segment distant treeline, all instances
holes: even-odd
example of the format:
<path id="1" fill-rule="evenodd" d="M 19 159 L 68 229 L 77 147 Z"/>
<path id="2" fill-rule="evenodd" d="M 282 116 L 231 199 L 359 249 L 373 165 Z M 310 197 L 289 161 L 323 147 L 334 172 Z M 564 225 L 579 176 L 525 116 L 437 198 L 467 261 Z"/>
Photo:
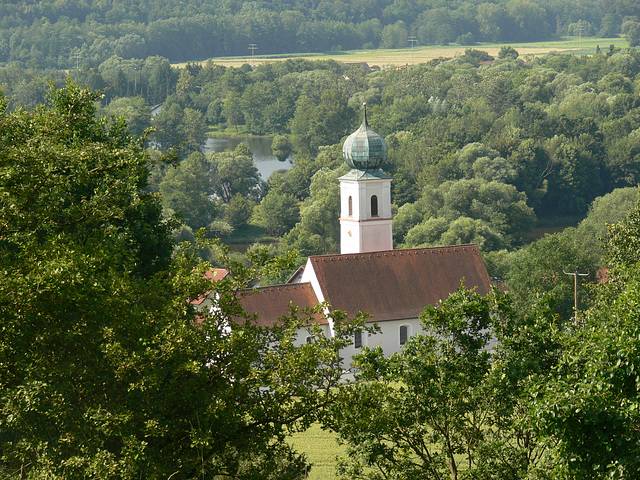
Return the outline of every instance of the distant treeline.
<path id="1" fill-rule="evenodd" d="M 216 56 L 247 55 L 249 44 L 256 44 L 259 54 L 332 51 L 363 48 L 406 48 L 409 37 L 414 37 L 418 45 L 458 43 L 470 45 L 480 41 L 507 42 L 540 40 L 559 35 L 576 35 L 610 37 L 624 32 L 632 43 L 640 36 L 640 4 L 623 0 L 499 0 L 490 3 L 479 0 L 453 0 L 446 2 L 434 0 L 324 0 L 225 1 L 179 0 L 168 2 L 158 0 L 104 1 L 87 0 L 41 1 L 18 0 L 13 2 L 0 2 L 0 62 L 20 61 L 31 67 L 69 68 L 78 64 L 96 66 L 115 54 L 125 59 L 159 55 L 168 58 L 171 62 L 203 59 Z"/>

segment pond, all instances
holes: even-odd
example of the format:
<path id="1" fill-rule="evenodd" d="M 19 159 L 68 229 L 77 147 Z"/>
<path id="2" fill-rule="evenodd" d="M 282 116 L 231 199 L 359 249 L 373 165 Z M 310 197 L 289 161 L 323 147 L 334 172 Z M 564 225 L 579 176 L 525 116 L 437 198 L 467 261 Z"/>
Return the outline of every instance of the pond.
<path id="1" fill-rule="evenodd" d="M 204 153 L 218 152 L 235 149 L 238 144 L 242 142 L 246 144 L 251 150 L 253 154 L 253 160 L 263 180 L 267 180 L 270 175 L 275 171 L 283 173 L 293 167 L 294 158 L 290 155 L 285 161 L 280 161 L 272 154 L 271 145 L 274 137 L 246 135 L 226 137 L 208 137 L 204 146 Z"/>

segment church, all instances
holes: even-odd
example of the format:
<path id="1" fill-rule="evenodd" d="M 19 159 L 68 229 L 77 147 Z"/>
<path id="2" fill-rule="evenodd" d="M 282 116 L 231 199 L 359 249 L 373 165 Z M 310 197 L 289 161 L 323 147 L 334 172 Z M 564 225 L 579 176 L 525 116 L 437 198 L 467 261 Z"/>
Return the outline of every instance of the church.
<path id="1" fill-rule="evenodd" d="M 381 346 L 387 356 L 399 351 L 411 335 L 421 332 L 419 316 L 426 305 L 435 305 L 455 291 L 461 284 L 485 296 L 490 290 L 491 282 L 477 246 L 469 245 L 394 250 L 392 241 L 391 178 L 379 169 L 388 154 L 385 139 L 368 126 L 365 104 L 362 124 L 343 144 L 343 158 L 352 170 L 340 178 L 340 230 L 341 254 L 313 256 L 284 284 L 258 288 L 241 300 L 248 314 L 258 314 L 258 323 L 265 326 L 272 325 L 281 317 L 288 314 L 290 302 L 301 308 L 310 307 L 325 301 L 334 309 L 345 311 L 351 318 L 359 311 L 371 314 L 369 321 L 377 323 L 380 329 L 376 334 L 355 334 L 351 348 L 343 352 L 345 358 L 349 358 L 364 346 Z M 326 336 L 332 334 L 331 314 L 327 312 L 326 317 L 316 316 L 316 322 L 320 324 Z M 309 333 L 302 331 L 297 338 L 300 343 L 307 341 Z"/>

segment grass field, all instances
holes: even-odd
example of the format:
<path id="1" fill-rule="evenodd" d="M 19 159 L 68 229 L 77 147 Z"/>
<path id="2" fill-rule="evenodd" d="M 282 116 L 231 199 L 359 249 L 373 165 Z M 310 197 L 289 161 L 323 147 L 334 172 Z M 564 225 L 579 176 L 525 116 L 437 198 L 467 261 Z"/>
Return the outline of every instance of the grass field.
<path id="1" fill-rule="evenodd" d="M 355 63 L 366 62 L 371 66 L 388 67 L 424 63 L 436 58 L 452 58 L 458 55 L 462 55 L 466 49 L 471 48 L 486 51 L 491 55 L 496 57 L 500 49 L 505 43 L 498 44 L 479 44 L 471 47 L 454 45 L 446 46 L 433 46 L 387 50 L 382 49 L 366 50 L 358 50 L 317 54 L 273 55 L 266 56 L 256 55 L 254 61 L 256 65 L 263 63 L 283 60 L 289 58 L 303 58 L 315 60 L 332 59 L 347 63 Z M 578 54 L 594 54 L 598 44 L 604 52 L 612 44 L 618 47 L 628 47 L 628 42 L 622 38 L 584 38 L 571 37 L 560 40 L 526 43 L 510 43 L 522 56 L 533 55 L 541 55 L 554 51 L 561 52 L 568 51 Z M 210 59 L 216 64 L 239 67 L 243 64 L 251 63 L 251 55 L 240 57 L 223 57 Z M 182 67 L 186 63 L 178 63 L 173 66 Z"/>
<path id="2" fill-rule="evenodd" d="M 337 436 L 335 433 L 322 430 L 318 424 L 314 424 L 305 432 L 296 434 L 291 437 L 289 442 L 298 453 L 304 453 L 312 465 L 311 469 L 308 474 L 307 480 L 334 480 L 337 478 L 335 464 L 336 456 L 341 456 L 345 454 L 346 446 L 339 445 L 336 440 Z M 464 464 L 466 457 L 462 456 L 456 456 L 456 460 L 463 471 L 466 468 Z"/>
<path id="3" fill-rule="evenodd" d="M 336 437 L 334 433 L 322 430 L 318 424 L 313 424 L 310 429 L 305 432 L 297 434 L 291 437 L 290 444 L 300 453 L 304 453 L 312 464 L 312 468 L 308 476 L 308 480 L 333 480 L 336 478 L 335 471 L 335 457 L 344 453 L 345 448 L 337 444 Z"/>

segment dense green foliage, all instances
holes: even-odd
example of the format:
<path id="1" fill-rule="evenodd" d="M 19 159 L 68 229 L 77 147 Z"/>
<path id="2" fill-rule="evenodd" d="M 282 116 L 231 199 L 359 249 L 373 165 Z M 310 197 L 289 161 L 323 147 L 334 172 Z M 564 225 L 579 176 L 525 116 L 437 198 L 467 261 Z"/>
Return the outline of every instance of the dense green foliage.
<path id="1" fill-rule="evenodd" d="M 215 475 L 242 478 L 299 478 L 306 463 L 283 442 L 287 432 L 307 426 L 326 405 L 336 402 L 324 420 L 350 447 L 339 468 L 346 477 L 589 478 L 638 476 L 637 315 L 638 210 L 607 234 L 605 223 L 617 222 L 635 200 L 640 179 L 640 53 L 606 47 L 591 57 L 557 54 L 527 59 L 505 45 L 496 59 L 472 48 L 458 58 L 398 69 L 370 70 L 365 66 L 299 59 L 230 69 L 209 62 L 173 69 L 170 60 L 245 53 L 248 43 L 259 43 L 259 53 L 406 46 L 409 34 L 420 44 L 537 39 L 562 34 L 625 34 L 631 45 L 640 42 L 640 10 L 630 2 L 447 2 L 283 2 L 85 3 L 72 1 L 0 4 L 0 84 L 5 90 L 0 109 L 0 313 L 0 472 L 36 478 L 190 478 Z M 509 299 L 496 292 L 486 299 L 461 291 L 422 317 L 429 334 L 412 339 L 401 354 L 390 359 L 366 350 L 358 362 L 364 382 L 331 392 L 342 371 L 338 352 L 359 322 L 337 328 L 338 338 L 295 347 L 295 330 L 305 321 L 292 314 L 281 329 L 263 330 L 241 320 L 229 333 L 229 318 L 241 318 L 236 294 L 252 280 L 281 281 L 292 264 L 272 268 L 267 252 L 298 250 L 302 256 L 338 251 L 338 177 L 346 172 L 340 143 L 359 124 L 361 103 L 367 101 L 370 125 L 387 139 L 390 157 L 383 167 L 393 177 L 394 243 L 406 247 L 476 242 L 491 270 L 511 291 Z M 242 259 L 249 270 L 203 248 L 196 252 L 234 270 L 234 280 L 216 283 L 222 309 L 197 316 L 186 300 L 209 290 L 193 246 L 172 253 L 173 237 L 194 242 L 197 228 L 212 237 L 228 235 L 250 222 L 283 239 L 275 247 L 252 247 Z M 205 131 L 212 126 L 276 136 L 274 153 L 295 156 L 294 169 L 261 180 L 247 148 L 204 156 Z M 592 284 L 600 267 L 611 267 L 606 286 L 578 287 L 581 324 L 573 325 L 573 272 L 587 273 Z M 566 216 L 583 221 L 575 228 L 531 242 L 535 221 Z M 91 89 L 107 88 L 101 96 L 65 83 L 66 73 Z M 156 161 L 162 152 L 178 152 L 172 165 Z M 185 224 L 171 238 L 176 214 Z M 488 360 L 488 333 L 497 344 Z M 603 235 L 607 243 L 604 257 L 598 241 Z"/>
<path id="2" fill-rule="evenodd" d="M 414 335 L 400 352 L 386 359 L 381 350 L 364 348 L 356 361 L 361 381 L 345 387 L 323 421 L 348 445 L 347 454 L 337 466 L 342 478 L 375 480 L 432 478 L 469 479 L 496 478 L 508 479 L 553 478 L 544 473 L 554 463 L 553 456 L 546 451 L 546 443 L 531 421 L 530 409 L 531 391 L 537 381 L 543 382 L 550 377 L 559 356 L 558 329 L 561 325 L 544 304 L 538 304 L 525 318 L 514 314 L 508 298 L 496 290 L 486 297 L 460 289 L 436 307 L 428 306 L 421 317 L 423 333 Z"/>
<path id="3" fill-rule="evenodd" d="M 321 223 L 335 213 L 331 201 L 309 199 L 311 179 L 322 168 L 335 169 L 339 163 L 322 148 L 337 144 L 358 125 L 361 102 L 370 104 L 370 123 L 389 140 L 390 154 L 385 170 L 393 176 L 393 201 L 399 213 L 394 232 L 395 245 L 413 246 L 463 242 L 476 242 L 484 252 L 518 249 L 532 240 L 531 228 L 539 218 L 585 215 L 592 200 L 618 187 L 635 186 L 640 180 L 638 157 L 638 80 L 640 57 L 635 50 L 600 49 L 593 57 L 565 54 L 529 59 L 505 44 L 495 60 L 484 52 L 470 49 L 461 57 L 402 69 L 370 70 L 364 66 L 294 59 L 252 67 L 226 68 L 210 62 L 172 69 L 170 60 L 243 53 L 249 43 L 257 43 L 261 52 L 407 46 L 407 36 L 416 37 L 418 44 L 537 39 L 557 35 L 612 35 L 623 31 L 632 44 L 639 29 L 637 6 L 616 0 L 574 3 L 512 0 L 493 3 L 454 1 L 445 6 L 427 0 L 363 2 L 178 2 L 167 5 L 149 0 L 128 3 L 63 1 L 0 4 L 3 21 L 0 39 L 0 82 L 12 107 L 32 108 L 44 101 L 48 79 L 62 87 L 68 69 L 75 81 L 91 88 L 106 88 L 98 111 L 127 119 L 130 133 L 139 134 L 154 126 L 149 145 L 165 151 L 176 147 L 182 159 L 201 151 L 208 126 L 226 127 L 262 135 L 278 135 L 273 150 L 285 159 L 292 147 L 297 165 L 276 184 L 249 174 L 248 185 L 236 185 L 250 166 L 229 153 L 208 159 L 206 167 L 228 176 L 202 172 L 197 179 L 199 193 L 175 179 L 184 173 L 156 168 L 151 188 L 157 192 L 166 172 L 170 173 L 163 186 L 165 213 L 180 212 L 190 229 L 207 227 L 210 235 L 227 235 L 250 220 L 249 206 L 259 204 L 272 186 L 279 191 L 269 198 L 271 212 L 286 207 L 286 219 L 276 223 L 253 217 L 271 233 L 285 238 L 286 247 L 297 246 L 303 254 L 332 252 L 338 247 L 337 230 Z M 244 210 L 227 206 L 236 194 L 245 195 Z M 299 227 L 291 196 L 302 202 Z"/>
<path id="4" fill-rule="evenodd" d="M 640 347 L 638 339 L 638 247 L 640 240 L 640 203 L 619 223 L 610 226 L 605 247 L 606 263 L 611 266 L 607 282 L 595 286 L 593 306 L 581 314 L 579 323 L 568 322 L 567 314 L 554 314 L 548 299 L 525 298 L 519 290 L 504 295 L 496 290 L 486 297 L 461 289 L 435 307 L 428 306 L 421 317 L 424 333 L 413 336 L 400 353 L 385 359 L 380 349 L 364 348 L 356 361 L 361 381 L 345 387 L 323 421 L 326 427 L 336 431 L 348 450 L 337 466 L 342 479 L 416 479 L 420 478 L 483 479 L 572 479 L 637 478 L 640 472 L 638 362 Z M 554 250 L 567 241 L 561 237 L 549 237 L 536 248 L 545 249 L 555 258 Z M 533 267 L 517 266 L 524 274 L 532 270 L 529 280 L 532 288 L 541 282 Z M 512 308 L 511 296 L 527 305 L 520 313 Z M 534 258 L 542 263 L 545 255 L 540 253 Z"/>
<path id="5" fill-rule="evenodd" d="M 143 139 L 130 137 L 124 124 L 94 116 L 97 94 L 68 83 L 64 89 L 50 92 L 48 104 L 29 111 L 18 109 L 8 112 L 5 97 L 0 97 L 0 346 L 0 474 L 1 478 L 58 479 L 191 479 L 195 478 L 298 479 L 308 470 L 304 458 L 292 451 L 284 440 L 287 433 L 307 426 L 327 403 L 342 372 L 340 352 L 363 320 L 348 323 L 340 313 L 334 314 L 337 337 L 329 338 L 310 326 L 315 343 L 296 343 L 297 327 L 309 324 L 305 312 L 294 312 L 275 328 L 259 328 L 240 308 L 239 297 L 249 281 L 289 265 L 289 261 L 256 254 L 249 270 L 229 261 L 223 248 L 219 259 L 234 275 L 213 284 L 202 276 L 212 266 L 198 261 L 194 251 L 186 246 L 174 256 L 170 234 L 175 222 L 162 220 L 159 197 L 143 191 L 149 172 Z M 191 301 L 213 290 L 217 309 L 196 311 Z M 191 156 L 187 161 L 197 166 L 203 159 Z"/>
<path id="6" fill-rule="evenodd" d="M 346 172 L 339 145 L 318 146 L 316 155 L 300 155 L 294 169 L 261 185 L 247 148 L 206 156 L 196 150 L 174 165 L 156 169 L 152 178 L 145 139 L 132 136 L 123 120 L 96 116 L 97 94 L 69 83 L 47 95 L 47 103 L 29 111 L 0 99 L 0 474 L 25 478 L 238 478 L 238 479 L 302 479 L 309 466 L 286 442 L 286 435 L 319 420 L 349 445 L 338 472 L 346 478 L 556 479 L 637 478 L 638 466 L 638 251 L 640 245 L 640 203 L 616 223 L 637 198 L 636 188 L 612 189 L 636 181 L 638 166 L 634 153 L 636 51 L 574 59 L 557 55 L 525 64 L 509 58 L 481 70 L 469 59 L 371 75 L 369 86 L 387 90 L 374 107 L 372 121 L 387 129 L 398 186 L 393 198 L 402 198 L 395 234 L 403 243 L 433 244 L 475 237 L 512 291 L 483 297 L 461 289 L 420 316 L 425 333 L 412 337 L 400 354 L 385 358 L 379 349 L 364 349 L 356 361 L 358 383 L 340 384 L 344 366 L 339 351 L 351 343 L 354 330 L 363 327 L 363 317 L 348 321 L 340 312 L 332 312 L 336 337 L 325 337 L 319 328 L 310 330 L 315 342 L 299 344 L 296 331 L 309 323 L 305 312 L 294 311 L 275 328 L 258 327 L 245 315 L 237 299 L 250 280 L 281 279 L 292 258 L 271 258 L 267 247 L 253 247 L 246 256 L 249 269 L 230 261 L 223 247 L 213 247 L 213 256 L 234 275 L 213 285 L 202 274 L 209 268 L 188 244 L 174 252 L 170 234 L 176 224 L 169 210 L 183 211 L 183 219 L 214 233 L 216 221 L 240 225 L 249 220 L 251 210 L 274 234 L 284 235 L 282 246 L 317 253 L 336 250 L 338 209 L 337 177 Z M 515 107 L 487 103 L 473 81 L 468 104 L 453 103 L 448 90 L 439 102 L 428 100 L 415 121 L 396 131 L 384 122 L 384 112 L 404 112 L 391 94 L 421 79 L 429 88 L 452 88 L 453 78 L 466 70 L 483 86 L 499 77 L 499 84 L 521 100 Z M 576 227 L 521 248 L 536 211 L 544 214 L 547 198 L 565 198 L 565 210 L 592 203 L 585 219 Z M 607 282 L 591 287 L 591 296 L 581 298 L 579 322 L 572 322 L 572 279 L 563 273 L 608 267 Z M 216 293 L 217 309 L 196 311 L 190 301 L 208 290 Z M 522 86 L 557 89 L 534 103 L 523 100 Z M 479 138 L 466 137 L 481 111 L 492 121 Z M 585 83 L 576 71 L 601 64 L 600 77 Z M 593 175 L 603 173 L 597 188 L 580 197 L 573 185 L 594 185 Z M 146 187 L 151 177 L 163 193 L 162 201 Z M 429 82 L 448 74 L 449 87 Z M 594 238 L 605 236 L 604 256 Z M 435 130 L 449 135 L 448 139 L 425 135 Z M 591 202 L 598 192 L 613 191 Z"/>
<path id="7" fill-rule="evenodd" d="M 382 168 L 393 175 L 392 200 L 398 210 L 394 225 L 394 241 L 397 246 L 420 246 L 474 242 L 485 252 L 514 251 L 532 241 L 531 230 L 537 220 L 569 216 L 578 222 L 594 199 L 621 187 L 635 186 L 640 180 L 638 157 L 638 95 L 640 56 L 637 51 L 611 48 L 589 57 L 560 54 L 524 59 L 505 48 L 501 59 L 493 59 L 479 50 L 468 50 L 464 56 L 401 69 L 369 70 L 361 66 L 329 61 L 286 60 L 256 67 L 226 68 L 209 62 L 173 69 L 166 58 L 150 57 L 143 61 L 112 58 L 96 68 L 72 72 L 76 79 L 97 85 L 114 83 L 106 92 L 98 111 L 128 119 L 133 134 L 155 126 L 151 145 L 164 151 L 174 146 L 183 160 L 201 149 L 207 124 L 247 130 L 257 134 L 277 134 L 276 151 L 283 156 L 293 147 L 295 168 L 271 179 L 258 179 L 247 152 L 215 154 L 206 158 L 199 173 L 192 169 L 190 186 L 183 181 L 192 160 L 175 169 L 154 169 L 151 190 L 163 192 L 165 213 L 180 212 L 191 230 L 206 227 L 210 235 L 227 235 L 249 222 L 265 227 L 267 233 L 283 237 L 283 249 L 296 248 L 303 254 L 336 252 L 338 243 L 336 189 L 327 183 L 311 188 L 315 173 L 341 168 L 340 141 L 357 127 L 361 102 L 368 102 L 370 124 L 388 140 L 389 158 Z M 0 69 L 8 97 L 15 98 L 8 108 L 35 105 L 43 90 L 38 73 L 11 65 Z M 488 258 L 492 275 L 517 281 L 505 265 L 512 257 Z M 602 231 L 591 230 L 591 235 L 580 235 L 596 265 L 600 261 L 596 238 Z M 227 212 L 231 198 L 239 194 L 247 200 L 239 210 L 237 200 Z M 149 106 L 164 101 L 158 114 L 149 116 Z M 193 239 L 193 233 L 184 230 L 179 238 Z M 258 207 L 252 218 L 251 205 Z M 265 205 L 259 206 L 271 190 Z"/>
<path id="8" fill-rule="evenodd" d="M 296 247 L 304 254 L 334 252 L 338 246 L 337 229 L 331 226 L 337 207 L 326 195 L 336 194 L 329 189 L 311 199 L 311 181 L 320 169 L 336 170 L 341 164 L 340 141 L 358 126 L 360 103 L 368 102 L 370 124 L 388 140 L 389 158 L 383 168 L 394 177 L 392 199 L 399 212 L 394 223 L 395 245 L 416 246 L 476 242 L 484 252 L 513 251 L 532 241 L 531 230 L 537 219 L 569 216 L 580 220 L 594 199 L 619 187 L 635 186 L 640 180 L 637 143 L 640 55 L 634 50 L 610 49 L 590 57 L 559 53 L 528 59 L 506 53 L 494 61 L 484 52 L 469 49 L 464 56 L 401 69 L 372 70 L 331 61 L 286 60 L 257 67 L 227 68 L 212 64 L 190 64 L 180 70 L 172 69 L 166 59 L 151 56 L 143 62 L 113 58 L 96 69 L 73 73 L 79 80 L 93 78 L 98 85 L 123 79 L 106 92 L 104 112 L 128 118 L 134 133 L 154 125 L 154 146 L 164 149 L 178 145 L 182 159 L 201 148 L 205 124 L 242 128 L 256 134 L 277 134 L 276 151 L 283 156 L 293 147 L 296 160 L 294 168 L 282 176 L 258 180 L 246 160 L 226 152 L 208 159 L 210 173 L 197 176 L 203 187 L 199 206 L 209 212 L 195 221 L 196 205 L 182 215 L 192 230 L 206 225 L 212 235 L 232 232 L 225 205 L 238 192 L 257 205 L 270 190 L 277 190 L 269 198 L 267 212 L 286 212 L 283 218 L 253 219 L 273 234 L 284 237 L 285 248 Z M 7 86 L 7 94 L 18 93 L 18 100 L 27 98 L 25 91 L 34 88 L 32 102 L 37 98 L 40 84 L 24 70 L 6 67 L 0 73 L 15 75 Z M 167 212 L 186 209 L 173 205 L 171 198 L 186 197 L 170 174 L 163 185 Z M 145 108 L 164 99 L 163 109 L 152 118 L 145 114 Z M 596 231 L 592 230 L 589 249 L 597 262 Z M 291 196 L 304 203 L 300 211 L 300 223 L 296 228 L 297 214 Z M 158 189 L 166 170 L 155 170 L 154 189 Z M 251 185 L 232 187 L 245 175 Z M 24 88 L 20 75 L 31 81 Z M 491 274 L 505 278 L 505 271 Z M 233 219 L 235 227 L 244 223 Z"/>
<path id="9" fill-rule="evenodd" d="M 638 360 L 639 356 L 638 331 L 638 243 L 640 239 L 640 203 L 622 221 L 610 227 L 605 245 L 605 258 L 610 268 L 606 283 L 598 286 L 593 308 L 587 311 L 580 327 L 566 334 L 561 362 L 552 381 L 540 384 L 534 413 L 538 427 L 543 433 L 557 442 L 556 447 L 559 462 L 556 470 L 561 478 L 636 478 L 640 471 L 638 459 L 639 429 Z"/>

